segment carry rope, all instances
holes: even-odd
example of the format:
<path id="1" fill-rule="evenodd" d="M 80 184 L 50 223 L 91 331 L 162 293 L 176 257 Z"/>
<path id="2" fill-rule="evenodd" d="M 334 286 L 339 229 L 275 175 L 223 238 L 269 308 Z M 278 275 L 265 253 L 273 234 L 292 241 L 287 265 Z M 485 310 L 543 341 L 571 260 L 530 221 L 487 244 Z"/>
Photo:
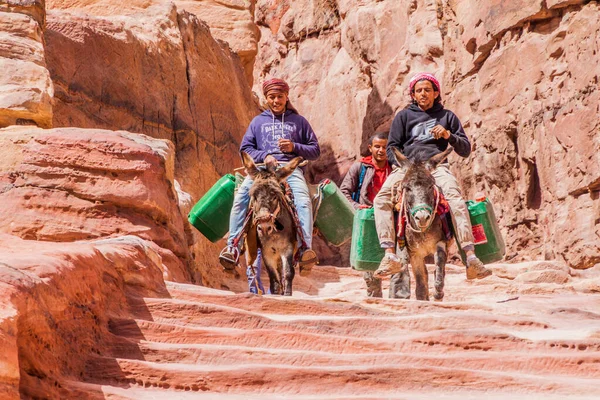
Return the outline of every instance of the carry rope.
<path id="1" fill-rule="evenodd" d="M 316 215 L 317 215 L 323 200 L 323 190 L 325 186 L 331 182 L 330 179 L 326 178 L 319 182 L 316 193 L 312 196 L 311 202 L 313 205 L 313 219 L 316 219 Z"/>

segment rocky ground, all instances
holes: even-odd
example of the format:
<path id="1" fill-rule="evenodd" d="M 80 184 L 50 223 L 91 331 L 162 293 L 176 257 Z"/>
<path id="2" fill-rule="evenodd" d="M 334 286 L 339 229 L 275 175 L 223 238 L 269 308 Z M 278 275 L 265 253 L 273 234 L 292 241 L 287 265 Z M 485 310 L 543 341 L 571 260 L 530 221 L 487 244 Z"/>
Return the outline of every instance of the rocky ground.
<path id="1" fill-rule="evenodd" d="M 125 266 L 114 280 L 123 280 L 121 305 L 115 309 L 106 299 L 106 313 L 98 316 L 101 322 L 95 330 L 96 348 L 79 345 L 80 374 L 54 375 L 56 394 L 61 398 L 120 399 L 237 399 L 349 399 L 408 398 L 481 399 L 596 398 L 600 384 L 600 270 L 575 271 L 553 261 L 493 265 L 494 276 L 479 282 L 466 282 L 462 266 L 448 266 L 446 297 L 442 303 L 366 298 L 360 272 L 328 266 L 318 267 L 309 278 L 296 278 L 293 298 L 250 295 L 167 281 L 163 285 L 146 281 L 145 272 Z M 46 397 L 49 392 L 39 391 L 49 376 L 21 376 L 21 391 L 28 397 Z M 22 322 L 23 337 L 18 340 L 19 347 L 36 346 L 37 335 L 27 335 L 27 329 Z M 46 330 L 46 342 L 54 344 L 61 341 Z M 128 244 L 108 241 L 103 248 Z M 86 341 L 86 333 L 80 333 L 80 340 Z M 156 282 L 158 275 L 147 275 Z M 127 259 L 136 258 L 130 251 Z"/>

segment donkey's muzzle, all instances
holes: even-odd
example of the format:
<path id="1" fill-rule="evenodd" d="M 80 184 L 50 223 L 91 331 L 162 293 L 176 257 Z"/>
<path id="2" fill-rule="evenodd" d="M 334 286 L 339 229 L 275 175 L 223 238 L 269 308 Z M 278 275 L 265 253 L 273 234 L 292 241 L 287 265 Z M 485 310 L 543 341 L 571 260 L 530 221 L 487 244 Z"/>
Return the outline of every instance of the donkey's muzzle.
<path id="1" fill-rule="evenodd" d="M 257 230 L 259 235 L 262 236 L 266 236 L 270 235 L 275 231 L 275 227 L 273 223 L 269 222 L 264 222 L 266 223 L 259 223 L 257 226 Z"/>
<path id="2" fill-rule="evenodd" d="M 424 229 L 428 227 L 430 223 L 430 219 L 432 218 L 432 214 L 428 212 L 424 211 L 418 211 L 413 217 L 417 226 L 422 229 Z"/>

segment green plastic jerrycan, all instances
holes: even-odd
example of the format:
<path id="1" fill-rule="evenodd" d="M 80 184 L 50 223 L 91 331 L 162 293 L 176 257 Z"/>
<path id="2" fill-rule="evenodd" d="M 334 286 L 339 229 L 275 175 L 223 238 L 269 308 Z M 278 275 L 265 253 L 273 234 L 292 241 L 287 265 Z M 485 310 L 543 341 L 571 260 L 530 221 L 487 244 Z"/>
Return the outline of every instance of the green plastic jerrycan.
<path id="1" fill-rule="evenodd" d="M 373 271 L 377 269 L 384 255 L 384 250 L 380 245 L 376 229 L 373 207 L 366 209 L 358 209 L 354 217 L 350 257 L 350 263 L 353 269 L 361 271 Z"/>
<path id="2" fill-rule="evenodd" d="M 502 260 L 505 254 L 505 244 L 499 227 L 497 221 L 491 201 L 487 198 L 483 198 L 478 201 L 474 201 L 470 200 L 466 202 L 470 217 L 474 239 L 475 249 L 475 253 L 480 260 L 485 264 L 491 263 Z M 459 247 L 459 251 L 463 262 L 466 266 L 466 255 L 457 240 Z"/>
<path id="3" fill-rule="evenodd" d="M 348 200 L 334 182 L 329 181 L 322 187 L 322 199 L 315 222 L 315 224 L 328 242 L 335 245 L 341 245 L 350 239 L 352 235 L 352 226 L 354 215 L 354 209 Z"/>
<path id="4" fill-rule="evenodd" d="M 192 209 L 188 216 L 188 221 L 204 235 L 208 239 L 212 242 L 216 242 L 226 234 L 229 228 L 229 217 L 233 205 L 235 186 L 235 177 L 230 174 L 226 174 L 215 183 L 210 189 L 197 203 Z"/>

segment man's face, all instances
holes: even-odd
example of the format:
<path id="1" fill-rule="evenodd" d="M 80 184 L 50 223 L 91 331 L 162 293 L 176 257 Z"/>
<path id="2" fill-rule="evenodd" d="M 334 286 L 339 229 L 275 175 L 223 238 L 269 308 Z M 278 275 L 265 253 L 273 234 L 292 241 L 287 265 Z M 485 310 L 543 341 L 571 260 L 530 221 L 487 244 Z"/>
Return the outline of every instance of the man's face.
<path id="1" fill-rule="evenodd" d="M 414 92 L 411 94 L 413 98 L 417 103 L 422 110 L 427 110 L 433 107 L 434 101 L 439 95 L 439 92 L 434 90 L 434 85 L 428 80 L 423 80 L 416 83 L 414 87 Z"/>
<path id="2" fill-rule="evenodd" d="M 375 138 L 372 142 L 372 144 L 368 146 L 368 148 L 374 160 L 379 161 L 387 161 L 387 152 L 386 154 L 387 139 L 381 139 Z"/>
<path id="3" fill-rule="evenodd" d="M 268 92 L 266 96 L 267 103 L 270 109 L 276 114 L 280 114 L 284 112 L 288 97 L 286 93 L 278 91 L 272 91 Z"/>

